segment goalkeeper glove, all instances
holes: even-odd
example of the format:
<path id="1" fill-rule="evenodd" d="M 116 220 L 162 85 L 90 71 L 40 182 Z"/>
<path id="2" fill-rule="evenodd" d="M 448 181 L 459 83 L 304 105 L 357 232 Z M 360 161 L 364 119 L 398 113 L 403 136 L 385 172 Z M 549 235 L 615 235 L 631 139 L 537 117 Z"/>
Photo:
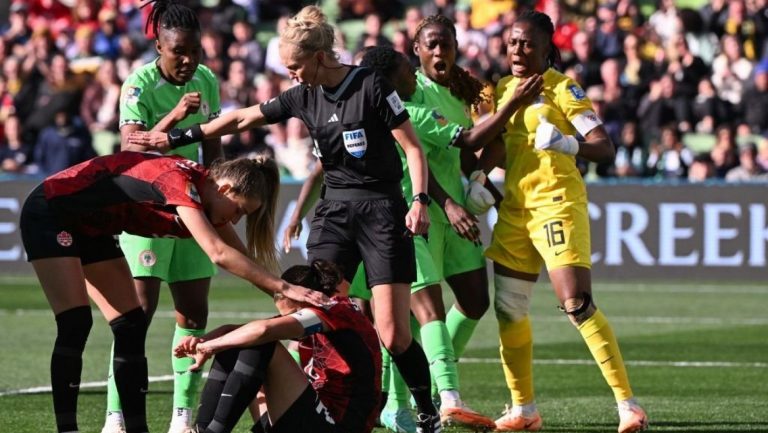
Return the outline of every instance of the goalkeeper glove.
<path id="1" fill-rule="evenodd" d="M 545 116 L 539 115 L 539 124 L 536 130 L 535 141 L 535 149 L 540 151 L 545 150 L 551 150 L 570 155 L 576 155 L 579 150 L 579 144 L 575 137 L 571 135 L 565 135 L 554 125 L 547 120 Z"/>
<path id="2" fill-rule="evenodd" d="M 466 194 L 466 209 L 471 213 L 475 215 L 481 215 L 488 211 L 495 203 L 495 199 L 488 189 L 485 188 L 486 174 L 481 170 L 475 170 L 469 177 L 470 182 L 469 182 Z"/>

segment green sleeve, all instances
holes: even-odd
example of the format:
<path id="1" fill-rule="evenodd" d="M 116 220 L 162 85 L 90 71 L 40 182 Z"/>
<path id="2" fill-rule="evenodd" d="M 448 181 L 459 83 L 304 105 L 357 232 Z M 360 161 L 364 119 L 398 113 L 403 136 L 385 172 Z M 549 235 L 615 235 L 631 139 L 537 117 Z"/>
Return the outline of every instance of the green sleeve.
<path id="1" fill-rule="evenodd" d="M 122 85 L 119 108 L 119 126 L 121 127 L 127 124 L 138 124 L 148 131 L 153 125 L 149 125 L 149 119 L 151 119 L 150 108 L 146 100 L 147 93 L 140 82 L 136 79 L 135 75 L 131 74 Z"/>
<path id="2" fill-rule="evenodd" d="M 428 108 L 424 106 L 411 104 L 406 104 L 411 120 L 417 135 L 427 155 L 432 149 L 446 148 L 450 146 L 456 141 L 463 130 L 462 126 L 449 122 L 438 110 Z"/>

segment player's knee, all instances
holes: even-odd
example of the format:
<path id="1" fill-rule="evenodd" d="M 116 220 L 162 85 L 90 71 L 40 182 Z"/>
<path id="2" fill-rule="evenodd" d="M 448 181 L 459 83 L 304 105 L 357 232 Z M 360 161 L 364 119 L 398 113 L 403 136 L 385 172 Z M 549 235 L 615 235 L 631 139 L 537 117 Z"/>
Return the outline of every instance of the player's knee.
<path id="1" fill-rule="evenodd" d="M 54 352 L 63 355 L 68 355 L 79 356 L 83 351 L 89 334 L 93 324 L 91 310 L 89 306 L 82 306 L 67 310 L 56 315 L 57 331 Z"/>
<path id="2" fill-rule="evenodd" d="M 144 347 L 147 330 L 147 316 L 141 308 L 137 308 L 127 312 L 109 322 L 114 338 L 114 352 L 115 356 L 128 356 L 139 355 L 143 356 L 144 352 Z"/>
<path id="3" fill-rule="evenodd" d="M 494 303 L 494 307 L 497 320 L 507 322 L 516 322 L 522 320 L 529 314 L 530 304 L 534 282 L 503 276 L 497 274 L 494 278 L 495 288 Z"/>
<path id="4" fill-rule="evenodd" d="M 594 315 L 596 308 L 589 293 L 584 293 L 577 296 L 570 298 L 564 300 L 560 309 L 566 314 L 574 325 L 578 326 Z"/>

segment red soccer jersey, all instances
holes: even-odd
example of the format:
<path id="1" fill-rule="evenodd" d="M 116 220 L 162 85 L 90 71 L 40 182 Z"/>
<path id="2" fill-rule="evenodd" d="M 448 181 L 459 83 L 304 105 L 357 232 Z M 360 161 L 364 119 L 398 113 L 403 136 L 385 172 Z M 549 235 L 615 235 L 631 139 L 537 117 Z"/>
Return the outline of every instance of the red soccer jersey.
<path id="1" fill-rule="evenodd" d="M 118 234 L 124 231 L 129 233 L 147 237 L 190 237 L 191 235 L 179 218 L 176 209 L 177 205 L 203 209 L 199 193 L 207 179 L 207 170 L 195 162 L 179 157 L 137 152 L 121 152 L 113 155 L 98 157 L 69 168 L 49 177 L 43 182 L 45 194 L 53 211 L 61 218 L 64 225 L 78 232 L 91 236 Z"/>
<path id="2" fill-rule="evenodd" d="M 315 307 L 309 308 L 314 312 L 326 323 L 330 330 L 307 337 L 300 342 L 300 352 L 302 364 L 321 400 L 331 414 L 339 431 L 368 433 L 373 429 L 378 410 L 381 393 L 381 356 L 379 339 L 371 323 L 347 297 L 333 297 L 338 302 L 327 310 Z"/>

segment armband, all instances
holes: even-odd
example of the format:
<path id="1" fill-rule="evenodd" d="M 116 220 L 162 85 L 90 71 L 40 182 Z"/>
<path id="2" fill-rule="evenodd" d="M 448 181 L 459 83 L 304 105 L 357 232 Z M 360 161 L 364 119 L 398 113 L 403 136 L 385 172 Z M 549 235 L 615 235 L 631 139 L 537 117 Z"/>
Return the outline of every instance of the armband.
<path id="1" fill-rule="evenodd" d="M 304 337 L 322 331 L 322 321 L 314 311 L 305 308 L 297 311 L 289 315 L 300 323 L 304 329 Z"/>
<path id="2" fill-rule="evenodd" d="M 168 141 L 170 148 L 173 149 L 190 144 L 202 141 L 203 135 L 200 124 L 195 124 L 186 128 L 173 128 L 167 133 Z"/>

